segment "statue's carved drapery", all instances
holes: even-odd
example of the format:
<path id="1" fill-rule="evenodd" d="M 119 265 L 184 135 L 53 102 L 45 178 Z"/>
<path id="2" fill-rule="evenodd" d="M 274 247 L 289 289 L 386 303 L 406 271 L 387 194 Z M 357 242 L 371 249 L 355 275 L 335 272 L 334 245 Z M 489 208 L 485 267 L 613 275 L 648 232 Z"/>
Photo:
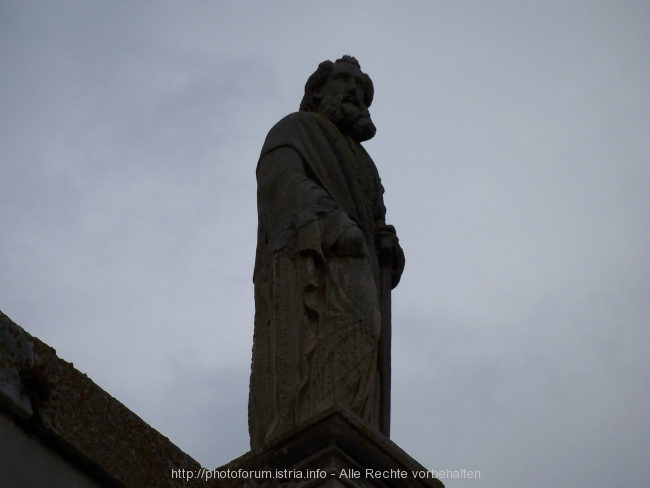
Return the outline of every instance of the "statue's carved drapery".
<path id="1" fill-rule="evenodd" d="M 324 114 L 313 111 L 302 111 L 287 116 L 275 125 L 266 138 L 257 168 L 258 192 L 258 239 L 254 278 L 256 313 L 249 404 L 249 427 L 252 448 L 335 405 L 340 405 L 359 415 L 370 427 L 379 428 L 381 409 L 381 390 L 378 346 L 382 329 L 380 271 L 377 255 L 377 233 L 386 232 L 382 185 L 375 165 L 360 143 Z M 403 266 L 403 257 L 393 230 L 392 234 L 400 261 L 395 269 L 396 285 Z"/>

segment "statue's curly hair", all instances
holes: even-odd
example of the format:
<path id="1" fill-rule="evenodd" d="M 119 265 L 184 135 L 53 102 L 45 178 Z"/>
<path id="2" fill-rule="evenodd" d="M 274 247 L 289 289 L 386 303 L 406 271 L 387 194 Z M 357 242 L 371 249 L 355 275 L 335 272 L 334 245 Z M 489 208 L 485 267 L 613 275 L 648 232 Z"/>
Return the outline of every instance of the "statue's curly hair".
<path id="1" fill-rule="evenodd" d="M 300 111 L 314 111 L 320 103 L 320 97 L 315 97 L 314 92 L 324 84 L 329 76 L 335 64 L 328 60 L 319 64 L 318 68 L 309 78 L 305 86 L 305 92 L 299 108 Z M 371 105 L 374 94 L 374 87 L 372 81 L 368 75 L 363 73 L 365 83 L 364 102 L 367 108 Z M 357 66 L 360 70 L 360 64 L 353 56 L 345 55 L 336 61 L 336 63 L 347 62 Z"/>

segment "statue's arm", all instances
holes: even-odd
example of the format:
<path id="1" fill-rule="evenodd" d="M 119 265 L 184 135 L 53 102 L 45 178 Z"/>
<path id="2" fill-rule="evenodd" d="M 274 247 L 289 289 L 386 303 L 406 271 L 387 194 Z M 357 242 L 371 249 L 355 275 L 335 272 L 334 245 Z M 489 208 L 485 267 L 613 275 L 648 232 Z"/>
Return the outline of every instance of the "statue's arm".
<path id="1" fill-rule="evenodd" d="M 385 225 L 383 221 L 379 223 L 377 230 L 378 246 L 382 240 L 387 238 L 391 240 L 392 255 L 391 258 L 392 270 L 391 275 L 391 287 L 394 288 L 398 285 L 405 266 L 405 257 L 397 236 L 396 233 L 395 227 L 391 225 Z"/>
<path id="2" fill-rule="evenodd" d="M 267 153 L 262 157 L 258 165 L 257 171 L 258 189 L 258 198 L 262 201 L 271 197 L 273 193 L 279 190 L 278 186 L 284 182 L 288 177 L 305 177 L 305 172 L 301 156 L 294 148 L 287 146 L 282 146 Z"/>
<path id="3" fill-rule="evenodd" d="M 328 249 L 336 255 L 360 257 L 364 255 L 363 236 L 359 228 L 339 206 L 329 193 L 308 175 L 303 159 L 297 150 L 289 146 L 281 146 L 265 154 L 260 161 L 257 169 L 258 191 L 258 209 L 260 215 L 265 214 L 271 219 L 283 212 L 290 212 L 294 214 L 292 219 L 285 219 L 285 221 L 299 222 L 299 232 L 304 241 L 316 237 L 305 238 L 305 234 L 319 233 L 318 239 L 324 249 Z M 304 218 L 306 225 L 301 224 Z"/>

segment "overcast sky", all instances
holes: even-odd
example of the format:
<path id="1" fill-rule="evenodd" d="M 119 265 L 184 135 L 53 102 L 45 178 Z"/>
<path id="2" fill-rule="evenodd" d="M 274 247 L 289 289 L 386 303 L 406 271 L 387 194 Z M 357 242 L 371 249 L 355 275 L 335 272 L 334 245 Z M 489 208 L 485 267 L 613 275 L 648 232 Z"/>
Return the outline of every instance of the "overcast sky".
<path id="1" fill-rule="evenodd" d="M 480 470 L 481 480 L 447 480 L 447 487 L 647 487 L 650 471 L 650 4 L 646 1 L 311 1 L 70 1 L 42 2 L 0 0 L 0 309 L 209 469 L 219 466 L 248 451 L 247 404 L 254 308 L 252 277 L 257 228 L 255 167 L 266 132 L 282 117 L 297 110 L 307 78 L 323 60 L 355 55 L 376 86 L 371 113 L 379 131 L 365 146 L 375 161 L 386 189 L 387 220 L 396 226 L 408 262 L 393 298 L 393 440 L 427 468 Z"/>

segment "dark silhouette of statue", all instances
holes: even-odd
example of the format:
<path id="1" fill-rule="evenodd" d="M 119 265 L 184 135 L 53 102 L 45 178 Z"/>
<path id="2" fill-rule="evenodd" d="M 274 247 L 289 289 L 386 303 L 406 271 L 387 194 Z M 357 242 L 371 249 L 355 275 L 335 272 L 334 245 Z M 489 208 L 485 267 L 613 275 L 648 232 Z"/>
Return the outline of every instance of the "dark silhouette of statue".
<path id="1" fill-rule="evenodd" d="M 368 111 L 374 91 L 372 82 L 354 57 L 345 56 L 334 63 L 325 60 L 308 79 L 299 112 L 288 115 L 271 129 L 263 146 L 257 169 L 258 193 L 258 240 L 254 276 L 256 312 L 249 403 L 249 427 L 252 449 L 336 404 L 355 413 L 370 426 L 388 435 L 390 407 L 390 291 L 399 281 L 404 265 L 404 257 L 393 227 L 385 224 L 384 190 L 374 163 L 360 143 L 373 137 L 376 131 Z"/>

